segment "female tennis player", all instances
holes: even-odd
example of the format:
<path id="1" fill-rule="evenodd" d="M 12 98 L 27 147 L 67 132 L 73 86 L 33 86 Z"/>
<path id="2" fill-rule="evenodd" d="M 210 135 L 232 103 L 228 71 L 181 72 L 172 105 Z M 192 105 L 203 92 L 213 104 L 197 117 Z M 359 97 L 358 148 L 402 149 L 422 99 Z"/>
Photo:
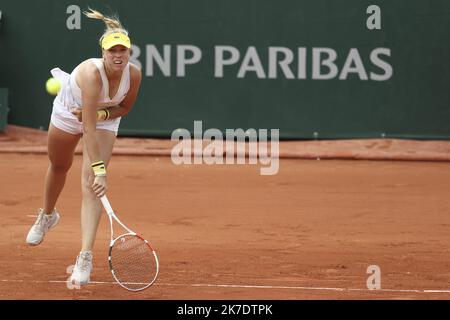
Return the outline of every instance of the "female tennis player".
<path id="1" fill-rule="evenodd" d="M 82 235 L 81 250 L 77 258 L 70 280 L 80 285 L 89 283 L 92 266 L 92 250 L 102 210 L 102 206 L 99 198 L 105 194 L 107 189 L 107 178 L 106 169 L 110 160 L 121 117 L 130 112 L 138 94 L 142 76 L 139 68 L 129 62 L 131 42 L 127 32 L 116 17 L 109 17 L 89 8 L 89 12 L 83 12 L 87 17 L 102 20 L 106 26 L 106 30 L 100 39 L 102 58 L 92 58 L 82 62 L 69 75 L 56 67 L 51 74 L 62 82 L 62 88 L 55 99 L 48 134 L 48 154 L 50 162 L 45 179 L 43 208 L 39 209 L 37 220 L 28 233 L 26 242 L 31 245 L 41 244 L 46 233 L 57 225 L 60 216 L 55 207 L 58 198 L 64 186 L 67 173 L 71 166 L 76 145 L 83 136 L 82 196 L 81 211 L 81 231 Z"/>

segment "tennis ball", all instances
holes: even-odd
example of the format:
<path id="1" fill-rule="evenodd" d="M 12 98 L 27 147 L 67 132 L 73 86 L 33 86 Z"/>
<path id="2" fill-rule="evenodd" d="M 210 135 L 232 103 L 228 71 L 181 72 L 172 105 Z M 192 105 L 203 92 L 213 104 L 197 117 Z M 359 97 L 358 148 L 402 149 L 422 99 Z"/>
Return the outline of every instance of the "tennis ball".
<path id="1" fill-rule="evenodd" d="M 61 83 L 58 79 L 51 77 L 53 78 L 48 79 L 46 83 L 46 88 L 47 92 L 51 95 L 57 95 L 61 88 Z"/>

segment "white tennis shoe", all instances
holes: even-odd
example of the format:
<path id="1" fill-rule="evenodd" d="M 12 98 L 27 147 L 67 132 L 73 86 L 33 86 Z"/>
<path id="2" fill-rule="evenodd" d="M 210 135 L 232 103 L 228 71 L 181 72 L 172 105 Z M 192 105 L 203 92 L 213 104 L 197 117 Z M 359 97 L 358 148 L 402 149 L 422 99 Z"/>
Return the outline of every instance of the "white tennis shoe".
<path id="1" fill-rule="evenodd" d="M 52 214 L 48 215 L 44 214 L 43 209 L 39 209 L 39 213 L 34 225 L 31 228 L 27 236 L 26 241 L 29 245 L 38 245 L 42 242 L 44 237 L 46 233 L 57 225 L 59 221 L 60 217 L 59 213 L 54 209 Z"/>
<path id="2" fill-rule="evenodd" d="M 90 274 L 93 267 L 92 261 L 93 257 L 91 251 L 84 251 L 79 254 L 77 258 L 76 262 L 71 275 L 70 281 L 76 285 L 84 285 L 90 282 Z"/>

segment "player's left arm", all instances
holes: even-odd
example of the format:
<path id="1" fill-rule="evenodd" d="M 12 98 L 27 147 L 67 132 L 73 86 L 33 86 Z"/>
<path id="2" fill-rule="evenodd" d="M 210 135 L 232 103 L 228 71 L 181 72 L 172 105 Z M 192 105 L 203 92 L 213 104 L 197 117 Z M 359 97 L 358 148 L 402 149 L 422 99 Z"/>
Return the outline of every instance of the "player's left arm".
<path id="1" fill-rule="evenodd" d="M 108 120 L 113 119 L 124 116 L 130 112 L 137 98 L 138 93 L 140 88 L 142 78 L 142 74 L 140 69 L 134 64 L 130 63 L 130 88 L 126 96 L 120 105 L 107 108 L 109 115 Z M 71 112 L 77 117 L 80 122 L 82 122 L 82 108 L 74 108 Z M 96 119 L 99 121 L 104 121 L 104 115 L 100 115 L 103 117 Z M 97 112 L 99 117 L 99 113 L 103 111 L 99 110 Z"/>
<path id="2" fill-rule="evenodd" d="M 142 74 L 140 69 L 135 65 L 130 63 L 130 88 L 127 95 L 121 103 L 117 106 L 107 108 L 109 112 L 109 119 L 113 119 L 127 115 L 131 110 L 137 98 L 141 83 L 142 78 Z"/>

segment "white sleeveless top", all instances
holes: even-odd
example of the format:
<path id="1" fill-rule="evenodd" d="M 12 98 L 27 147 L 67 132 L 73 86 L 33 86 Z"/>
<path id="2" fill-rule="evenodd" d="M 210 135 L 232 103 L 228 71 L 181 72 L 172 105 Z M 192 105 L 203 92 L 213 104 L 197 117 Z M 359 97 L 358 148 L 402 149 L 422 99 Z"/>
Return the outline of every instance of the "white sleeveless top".
<path id="1" fill-rule="evenodd" d="M 76 81 L 76 77 L 78 72 L 79 66 L 77 66 L 70 75 L 58 68 L 51 69 L 51 75 L 61 81 L 61 89 L 54 101 L 54 108 L 58 108 L 58 111 L 63 112 L 67 115 L 67 111 L 73 118 L 74 116 L 69 112 L 73 108 L 82 108 L 81 90 Z M 130 88 L 130 66 L 129 62 L 123 71 L 117 92 L 113 98 L 109 97 L 109 84 L 104 67 L 103 60 L 100 58 L 93 58 L 88 60 L 93 62 L 100 72 L 102 83 L 102 89 L 98 103 L 98 109 L 101 109 L 119 105 L 123 100 L 127 94 Z"/>

